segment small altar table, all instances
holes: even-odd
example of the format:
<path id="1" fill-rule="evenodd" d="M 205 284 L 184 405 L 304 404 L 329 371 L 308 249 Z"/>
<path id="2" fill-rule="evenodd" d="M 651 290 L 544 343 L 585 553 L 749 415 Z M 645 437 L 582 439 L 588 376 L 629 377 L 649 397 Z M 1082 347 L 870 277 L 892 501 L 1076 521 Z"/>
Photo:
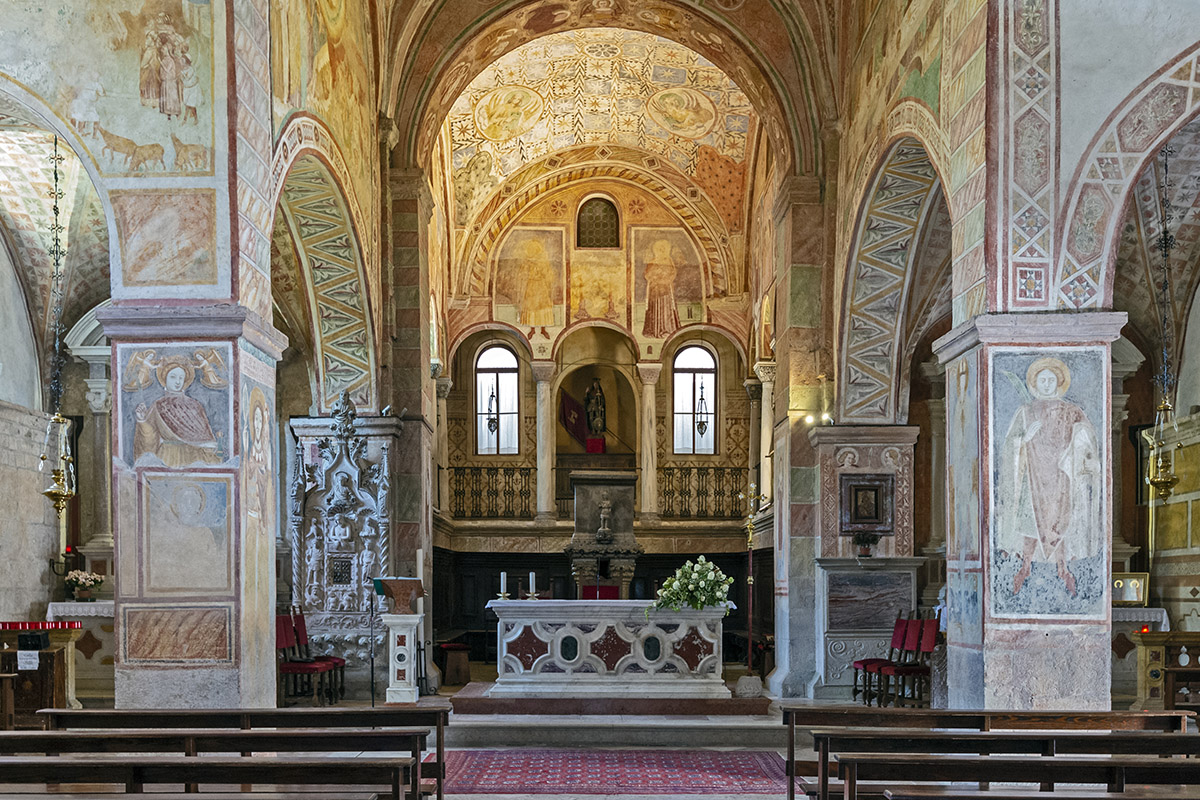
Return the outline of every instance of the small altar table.
<path id="1" fill-rule="evenodd" d="M 723 681 L 722 623 L 725 607 L 712 607 L 700 610 L 649 610 L 652 602 L 637 600 L 493 600 L 486 605 L 498 615 L 497 682 L 487 693 L 493 697 L 639 697 L 729 698 L 731 694 Z"/>
<path id="2" fill-rule="evenodd" d="M 68 691 L 71 707 L 78 707 L 76 697 L 111 701 L 115 695 L 114 680 L 115 675 L 114 603 L 111 599 L 87 602 L 51 602 L 47 609 L 46 621 L 79 620 L 83 629 L 75 631 L 77 641 L 72 644 L 72 652 L 68 653 Z"/>

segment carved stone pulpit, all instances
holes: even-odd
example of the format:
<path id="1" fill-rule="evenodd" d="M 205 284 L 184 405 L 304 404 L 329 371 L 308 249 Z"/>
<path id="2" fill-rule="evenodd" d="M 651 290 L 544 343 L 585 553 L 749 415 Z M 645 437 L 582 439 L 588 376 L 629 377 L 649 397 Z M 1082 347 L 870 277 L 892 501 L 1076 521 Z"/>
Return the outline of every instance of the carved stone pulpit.
<path id="1" fill-rule="evenodd" d="M 332 419 L 293 419 L 291 424 L 297 440 L 290 494 L 287 552 L 291 569 L 283 573 L 281 583 L 291 579 L 291 603 L 301 605 L 306 612 L 309 633 L 318 652 L 329 653 L 347 659 L 347 693 L 360 697 L 367 695 L 372 639 L 382 645 L 380 620 L 373 617 L 381 607 L 372 582 L 374 576 L 392 574 L 398 569 L 392 530 L 393 499 L 390 476 L 390 444 L 402 424 L 399 419 L 383 417 L 359 419 L 352 401 L 345 391 L 332 408 Z"/>
<path id="2" fill-rule="evenodd" d="M 629 471 L 580 470 L 571 472 L 570 478 L 575 500 L 575 529 L 570 543 L 564 551 L 571 561 L 572 572 L 577 582 L 579 597 L 591 597 L 599 594 L 598 587 L 617 587 L 618 599 L 627 599 L 636 561 L 645 549 L 637 542 L 633 529 L 636 473 Z"/>

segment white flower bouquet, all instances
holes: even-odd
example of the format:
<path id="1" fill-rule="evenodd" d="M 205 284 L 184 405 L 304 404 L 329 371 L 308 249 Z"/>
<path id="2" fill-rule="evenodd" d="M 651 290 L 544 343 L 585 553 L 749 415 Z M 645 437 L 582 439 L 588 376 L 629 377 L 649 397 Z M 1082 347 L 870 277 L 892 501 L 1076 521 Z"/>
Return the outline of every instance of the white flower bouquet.
<path id="1" fill-rule="evenodd" d="M 96 588 L 104 582 L 104 576 L 99 574 L 82 570 L 72 570 L 65 576 L 64 581 L 67 586 L 75 590 Z"/>
<path id="2" fill-rule="evenodd" d="M 690 560 L 680 567 L 674 575 L 665 580 L 657 593 L 657 598 L 652 607 L 658 609 L 668 608 L 677 612 L 686 606 L 695 609 L 702 609 L 709 606 L 726 605 L 726 614 L 728 614 L 728 591 L 733 582 L 733 578 L 727 576 L 714 564 L 701 555 L 694 563 Z"/>

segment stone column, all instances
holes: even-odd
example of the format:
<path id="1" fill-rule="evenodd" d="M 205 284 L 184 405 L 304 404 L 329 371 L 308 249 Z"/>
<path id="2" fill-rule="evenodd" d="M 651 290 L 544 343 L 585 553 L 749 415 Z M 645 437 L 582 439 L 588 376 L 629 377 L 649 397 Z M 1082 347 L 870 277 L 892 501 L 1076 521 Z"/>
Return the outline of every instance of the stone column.
<path id="1" fill-rule="evenodd" d="M 447 398 L 453 386 L 453 380 L 448 376 L 441 376 L 436 379 L 436 395 L 437 399 L 436 410 L 437 460 L 437 509 L 448 516 L 450 505 L 450 488 L 449 484 Z"/>
<path id="2" fill-rule="evenodd" d="M 112 399 L 110 370 L 111 348 L 108 344 L 71 347 L 70 353 L 88 364 L 89 376 L 85 379 L 87 403 L 92 414 L 91 427 L 94 459 L 89 477 L 96 483 L 92 491 L 92 512 L 93 528 L 80 549 L 86 560 L 88 569 L 110 577 L 113 573 L 113 556 L 114 544 L 111 520 L 111 479 L 112 467 L 111 444 L 112 438 L 111 417 Z M 110 578 L 102 585 L 98 595 L 105 598 L 112 597 L 114 581 Z"/>
<path id="3" fill-rule="evenodd" d="M 763 361 L 755 364 L 754 370 L 761 383 L 761 419 L 760 432 L 759 491 L 764 497 L 764 505 L 771 504 L 774 495 L 773 478 L 774 409 L 774 384 L 776 373 L 776 363 Z"/>
<path id="4" fill-rule="evenodd" d="M 554 464 L 556 449 L 553 405 L 551 383 L 557 371 L 556 363 L 550 361 L 532 361 L 531 371 L 536 382 L 536 454 L 537 458 L 536 505 L 535 523 L 553 525 L 557 516 L 555 505 L 554 476 Z"/>
<path id="5" fill-rule="evenodd" d="M 662 364 L 658 362 L 638 362 L 637 369 L 642 385 L 641 431 L 639 436 L 641 481 L 640 492 L 641 501 L 639 519 L 645 522 L 658 520 L 658 504 L 656 386 L 662 370 Z"/>
<path id="6" fill-rule="evenodd" d="M 1127 403 L 1130 395 L 1123 393 L 1123 381 L 1137 372 L 1145 358 L 1127 339 L 1121 338 L 1114 342 L 1112 348 L 1112 480 L 1113 502 L 1113 560 L 1122 564 L 1124 569 L 1128 571 L 1128 561 L 1140 548 L 1127 542 L 1123 536 L 1122 515 L 1125 499 L 1123 495 L 1122 453 L 1124 424 L 1128 417 Z"/>
<path id="7" fill-rule="evenodd" d="M 1098 710 L 1110 708 L 1110 564 L 1112 531 L 1110 345 L 1126 321 L 1125 313 L 1099 312 L 980 315 L 950 331 L 933 345 L 939 361 L 947 365 L 947 443 L 949 510 L 947 548 L 949 705 L 955 707 Z M 1034 504 L 1054 517 L 1052 530 L 1029 511 Z M 1045 495 L 1047 485 L 1060 480 L 1061 494 Z M 1064 652 L 1069 654 L 1070 669 L 1063 669 Z"/>
<path id="8" fill-rule="evenodd" d="M 432 528 L 434 441 L 437 402 L 434 379 L 430 371 L 431 356 L 428 247 L 427 237 L 433 201 L 423 173 L 419 170 L 390 169 L 384 189 L 384 215 L 390 249 L 383 265 L 384 324 L 383 373 L 388 379 L 381 384 L 381 406 L 396 409 L 404 423 L 394 457 L 395 491 L 398 502 L 392 525 L 392 549 L 398 576 L 415 576 L 420 573 L 437 580 L 432 569 Z M 426 604 L 422 631 L 426 646 L 426 672 L 436 686 L 439 675 L 432 661 L 432 603 Z M 435 596 L 431 585 L 426 586 L 427 596 Z M 424 564 L 418 569 L 417 556 L 421 553 Z"/>
<path id="9" fill-rule="evenodd" d="M 761 401 L 762 391 L 761 382 L 755 378 L 747 378 L 743 384 L 749 398 L 749 432 L 748 475 L 747 483 L 760 487 L 759 474 L 759 467 L 762 437 L 762 415 Z"/>
<path id="10" fill-rule="evenodd" d="M 934 360 L 921 365 L 921 370 L 932 386 L 934 396 L 926 402 L 930 420 L 930 488 L 929 539 L 919 552 L 927 559 L 925 567 L 925 584 L 920 604 L 929 609 L 937 604 L 938 593 L 945 584 L 944 564 L 946 555 L 945 540 L 946 510 L 945 423 L 945 369 Z"/>

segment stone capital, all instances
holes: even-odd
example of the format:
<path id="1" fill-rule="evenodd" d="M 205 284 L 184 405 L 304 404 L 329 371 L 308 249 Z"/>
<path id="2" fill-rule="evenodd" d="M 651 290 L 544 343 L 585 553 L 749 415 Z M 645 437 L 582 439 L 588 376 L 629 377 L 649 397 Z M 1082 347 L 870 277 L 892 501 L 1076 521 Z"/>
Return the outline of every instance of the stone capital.
<path id="1" fill-rule="evenodd" d="M 387 176 L 388 186 L 394 199 L 405 199 L 414 200 L 419 198 L 423 187 L 425 187 L 425 177 L 423 171 L 419 169 L 390 169 Z"/>
<path id="2" fill-rule="evenodd" d="M 243 338 L 277 361 L 288 344 L 287 337 L 253 311 L 243 306 L 231 304 L 184 306 L 135 305 L 130 304 L 99 309 L 96 314 L 104 329 L 104 334 L 113 340 L 122 341 L 186 340 L 231 339 Z"/>
<path id="3" fill-rule="evenodd" d="M 752 378 L 748 378 L 742 383 L 747 393 L 751 403 L 756 403 L 761 401 L 762 389 L 761 383 L 758 379 Z"/>
<path id="4" fill-rule="evenodd" d="M 86 398 L 89 407 L 93 414 L 106 414 L 110 412 L 112 399 L 111 388 L 111 381 L 107 378 L 88 378 L 84 380 L 87 387 Z"/>
<path id="5" fill-rule="evenodd" d="M 825 445 L 835 446 L 892 445 L 914 446 L 920 431 L 919 426 L 909 425 L 830 425 L 812 427 L 807 434 L 814 447 Z"/>
<path id="6" fill-rule="evenodd" d="M 549 382 L 554 378 L 557 372 L 557 365 L 554 361 L 540 360 L 532 360 L 530 364 L 531 373 L 537 383 Z"/>
<path id="7" fill-rule="evenodd" d="M 819 179 L 809 176 L 803 176 L 791 175 L 783 181 L 775 207 L 772 211 L 776 220 L 788 212 L 793 205 L 804 204 L 821 204 L 821 187 Z"/>
<path id="8" fill-rule="evenodd" d="M 771 361 L 760 361 L 755 364 L 753 369 L 758 378 L 763 384 L 770 383 L 774 383 L 776 375 L 777 366 L 775 362 Z"/>
<path id="9" fill-rule="evenodd" d="M 945 365 L 936 359 L 923 362 L 919 365 L 922 374 L 929 383 L 934 387 L 944 387 L 945 383 Z"/>
<path id="10" fill-rule="evenodd" d="M 661 362 L 639 362 L 636 366 L 639 378 L 644 385 L 654 385 L 658 382 L 663 366 Z"/>
<path id="11" fill-rule="evenodd" d="M 443 399 L 447 398 L 453 387 L 453 379 L 448 376 L 441 376 L 436 379 L 436 395 L 438 399 Z"/>
<path id="12" fill-rule="evenodd" d="M 1087 344 L 1107 344 L 1117 340 L 1128 316 L 1123 312 L 1101 311 L 983 314 L 959 325 L 933 343 L 933 350 L 940 363 L 946 364 L 979 345 L 1025 345 L 1050 349 L 1059 346 Z"/>

